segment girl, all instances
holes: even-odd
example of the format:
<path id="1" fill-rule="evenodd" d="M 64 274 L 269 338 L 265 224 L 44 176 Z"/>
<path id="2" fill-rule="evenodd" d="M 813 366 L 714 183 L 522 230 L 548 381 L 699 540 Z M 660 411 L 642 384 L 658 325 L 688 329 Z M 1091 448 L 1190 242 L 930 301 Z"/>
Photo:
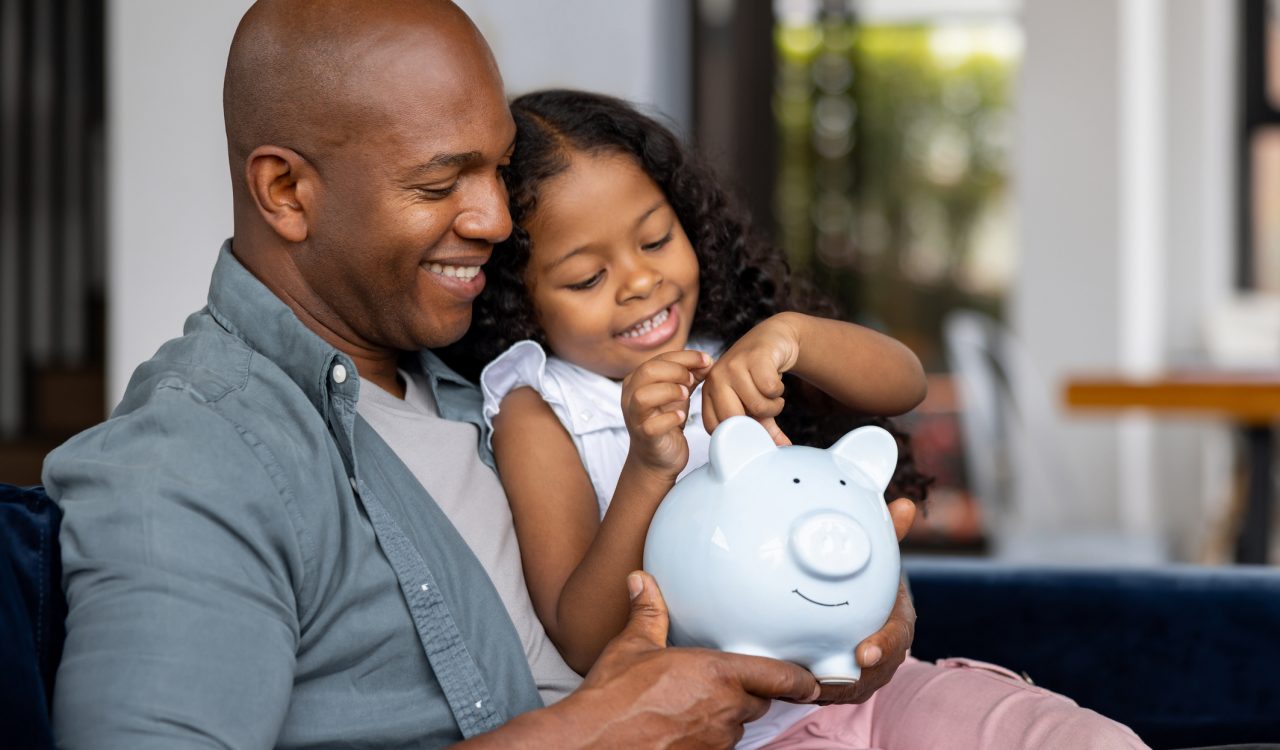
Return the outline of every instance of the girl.
<path id="1" fill-rule="evenodd" d="M 445 357 L 471 378 L 490 360 L 481 380 L 499 471 L 511 505 L 528 587 L 537 614 L 569 665 L 584 673 L 626 620 L 626 575 L 641 566 L 643 542 L 652 513 L 680 473 L 705 462 L 710 430 L 728 416 L 746 413 L 766 423 L 779 443 L 789 439 L 823 447 L 873 414 L 896 414 L 914 407 L 924 395 L 924 379 L 915 356 L 896 342 L 860 327 L 798 312 L 815 308 L 793 291 L 785 263 L 770 247 L 751 238 L 745 221 L 705 169 L 662 127 L 618 100 L 580 92 L 550 91 L 520 97 L 510 105 L 519 131 L 507 181 L 515 230 L 486 265 L 488 286 L 475 305 L 472 329 Z M 820 707 L 775 703 L 763 719 L 748 725 L 740 747 L 808 748 L 877 747 L 887 750 L 949 748 L 1071 750 L 1145 747 L 1128 729 L 998 667 L 960 658 L 926 664 L 909 658 L 865 704 Z M 922 500 L 927 481 L 916 471 L 903 437 L 901 457 L 890 495 Z M 909 499 L 889 505 L 902 532 L 913 514 Z"/>
<path id="2" fill-rule="evenodd" d="M 916 406 L 925 394 L 925 378 L 917 358 L 902 344 L 865 328 L 796 312 L 786 264 L 773 249 L 751 238 L 746 222 L 703 166 L 687 155 L 671 133 L 618 100 L 581 92 L 551 91 L 521 97 L 511 104 L 519 133 L 507 179 L 515 231 L 486 264 L 487 288 L 475 305 L 471 330 L 447 357 L 468 375 L 492 358 L 481 379 L 499 474 L 508 493 L 532 601 L 544 627 L 571 667 L 584 674 L 625 621 L 629 609 L 624 578 L 641 564 L 644 538 L 653 512 L 679 475 L 706 462 L 710 431 L 728 416 L 746 413 L 761 420 L 777 440 L 827 444 L 860 422 L 817 393 L 816 388 L 858 414 L 899 414 Z M 815 708 L 778 703 L 763 720 L 751 724 L 743 746 L 759 746 Z M 925 484 L 905 450 L 893 490 L 922 500 Z"/>

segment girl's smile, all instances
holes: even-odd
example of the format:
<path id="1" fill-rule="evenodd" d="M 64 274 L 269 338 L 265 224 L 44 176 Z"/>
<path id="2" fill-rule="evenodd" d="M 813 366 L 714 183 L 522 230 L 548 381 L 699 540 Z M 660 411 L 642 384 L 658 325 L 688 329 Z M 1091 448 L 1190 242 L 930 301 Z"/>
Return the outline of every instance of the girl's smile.
<path id="1" fill-rule="evenodd" d="M 680 320 L 679 306 L 675 303 L 663 308 L 656 314 L 615 335 L 626 345 L 645 350 L 665 344 L 677 333 Z"/>
<path id="2" fill-rule="evenodd" d="M 536 316 L 551 350 L 563 359 L 610 378 L 620 379 L 659 353 L 686 348 L 698 298 L 699 270 L 696 255 L 674 212 L 659 188 L 631 157 L 613 152 L 590 153 L 571 151 L 568 167 L 543 184 L 534 214 L 526 224 L 531 246 L 526 281 Z"/>

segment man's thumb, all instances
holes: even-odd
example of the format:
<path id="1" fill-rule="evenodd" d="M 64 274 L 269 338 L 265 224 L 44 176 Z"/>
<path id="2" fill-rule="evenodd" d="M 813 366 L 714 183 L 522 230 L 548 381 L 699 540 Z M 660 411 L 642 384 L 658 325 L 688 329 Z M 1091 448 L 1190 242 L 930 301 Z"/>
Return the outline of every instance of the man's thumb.
<path id="1" fill-rule="evenodd" d="M 631 609 L 628 622 L 624 630 L 624 634 L 651 642 L 656 647 L 665 647 L 667 642 L 668 626 L 668 614 L 665 602 L 652 576 L 643 571 L 635 571 L 627 576 L 627 585 L 631 600 Z"/>

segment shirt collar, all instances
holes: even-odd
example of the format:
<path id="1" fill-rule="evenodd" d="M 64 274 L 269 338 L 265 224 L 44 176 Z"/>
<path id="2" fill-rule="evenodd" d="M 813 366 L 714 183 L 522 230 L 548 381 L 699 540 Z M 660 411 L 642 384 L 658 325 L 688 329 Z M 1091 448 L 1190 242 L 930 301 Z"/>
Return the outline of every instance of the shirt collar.
<path id="1" fill-rule="evenodd" d="M 329 416 L 331 397 L 339 394 L 354 404 L 359 395 L 359 377 L 353 361 L 304 325 L 292 310 L 251 273 L 232 253 L 232 240 L 228 239 L 222 246 L 213 272 L 208 299 L 209 312 L 218 323 L 283 370 L 304 392 L 319 413 Z M 453 412 L 451 400 L 442 398 L 441 384 L 475 391 L 475 385 L 453 370 L 431 351 L 423 350 L 418 355 L 422 372 L 426 374 L 433 398 L 443 412 Z M 334 370 L 339 364 L 344 368 L 345 378 L 339 383 Z"/>
<path id="2" fill-rule="evenodd" d="M 283 371 L 302 390 L 318 412 L 328 417 L 333 396 L 348 398 L 353 405 L 358 396 L 359 380 L 352 360 L 305 326 L 290 308 L 250 272 L 232 253 L 232 240 L 228 239 L 222 246 L 213 272 L 208 299 L 208 312 L 217 322 Z"/>

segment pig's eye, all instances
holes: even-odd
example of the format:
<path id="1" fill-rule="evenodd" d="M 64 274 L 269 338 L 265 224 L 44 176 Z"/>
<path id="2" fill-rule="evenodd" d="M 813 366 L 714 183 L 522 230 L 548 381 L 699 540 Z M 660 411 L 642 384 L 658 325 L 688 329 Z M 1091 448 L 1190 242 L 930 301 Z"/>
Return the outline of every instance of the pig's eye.
<path id="1" fill-rule="evenodd" d="M 841 479 L 840 478 L 839 483 L 843 486 L 845 486 L 847 484 L 845 480 Z"/>
<path id="2" fill-rule="evenodd" d="M 793 478 L 793 483 L 798 484 L 800 483 L 800 479 L 798 478 Z"/>

